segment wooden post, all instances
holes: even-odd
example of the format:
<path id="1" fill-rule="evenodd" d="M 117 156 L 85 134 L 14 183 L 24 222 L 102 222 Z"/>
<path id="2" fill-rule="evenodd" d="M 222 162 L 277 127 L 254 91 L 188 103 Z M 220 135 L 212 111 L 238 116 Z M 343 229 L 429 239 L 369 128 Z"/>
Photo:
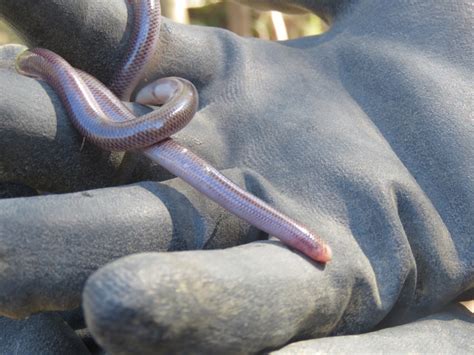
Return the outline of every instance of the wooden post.
<path id="1" fill-rule="evenodd" d="M 252 35 L 252 28 L 251 9 L 245 6 L 240 5 L 231 1 L 227 1 L 226 6 L 227 28 L 232 31 L 242 36 L 248 37 Z"/>

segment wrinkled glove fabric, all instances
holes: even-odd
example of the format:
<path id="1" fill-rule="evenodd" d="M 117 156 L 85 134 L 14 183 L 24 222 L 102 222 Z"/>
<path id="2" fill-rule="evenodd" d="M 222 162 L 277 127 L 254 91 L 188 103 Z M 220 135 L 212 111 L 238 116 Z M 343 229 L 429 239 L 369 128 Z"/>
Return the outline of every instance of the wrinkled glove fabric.
<path id="1" fill-rule="evenodd" d="M 268 1 L 269 5 L 296 12 L 310 9 L 332 23 L 324 35 L 280 42 L 243 38 L 221 29 L 179 25 L 165 20 L 159 49 L 147 72 L 149 78 L 177 75 L 193 81 L 200 93 L 200 109 L 193 121 L 174 138 L 207 160 L 240 185 L 315 231 L 333 248 L 333 261 L 323 266 L 311 261 L 251 227 L 136 153 L 107 153 L 86 143 L 81 151 L 82 139 L 71 125 L 54 92 L 47 84 L 15 74 L 10 60 L 20 47 L 2 47 L 0 56 L 0 180 L 4 198 L 0 200 L 0 315 L 18 319 L 38 312 L 71 310 L 83 304 L 86 325 L 97 342 L 111 353 L 199 352 L 250 353 L 280 348 L 298 340 L 372 332 L 360 337 L 377 352 L 390 329 L 436 339 L 442 352 L 459 351 L 457 343 L 439 336 L 443 331 L 442 320 L 454 319 L 472 329 L 468 316 L 456 312 L 401 325 L 436 313 L 453 301 L 474 297 L 474 154 L 472 7 L 469 1 Z M 44 46 L 105 81 L 109 80 L 127 40 L 127 9 L 123 1 L 38 2 L 26 0 L 2 0 L 0 13 L 21 32 L 31 46 Z M 32 332 L 44 323 L 64 342 L 70 335 L 54 314 L 48 313 L 22 321 L 0 319 L 6 326 L 0 335 L 13 340 L 16 327 L 27 323 Z M 293 346 L 322 352 L 349 351 L 358 343 L 345 336 L 292 344 L 280 351 L 290 353 Z M 464 337 L 460 323 L 451 323 L 450 335 Z M 130 103 L 132 109 L 143 113 L 149 109 Z M 0 352 L 13 346 L 0 341 Z"/>

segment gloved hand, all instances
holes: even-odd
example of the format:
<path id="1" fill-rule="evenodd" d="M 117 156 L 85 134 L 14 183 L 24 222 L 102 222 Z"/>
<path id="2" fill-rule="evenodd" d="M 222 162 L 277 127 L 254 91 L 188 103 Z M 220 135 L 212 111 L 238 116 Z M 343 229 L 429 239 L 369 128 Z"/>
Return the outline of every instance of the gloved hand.
<path id="1" fill-rule="evenodd" d="M 278 43 L 241 38 L 224 30 L 164 23 L 161 30 L 161 45 L 148 69 L 149 78 L 177 75 L 193 81 L 200 93 L 200 112 L 175 139 L 215 165 L 232 180 L 320 234 L 333 249 L 333 262 L 320 266 L 247 225 L 137 154 L 110 154 L 88 144 L 81 150 L 82 139 L 74 130 L 50 87 L 6 69 L 0 70 L 1 100 L 0 180 L 56 194 L 0 200 L 0 314 L 20 318 L 39 311 L 69 309 L 79 305 L 87 277 L 83 297 L 87 325 L 98 342 L 110 352 L 252 352 L 279 347 L 291 341 L 340 334 L 356 333 L 404 322 L 432 313 L 458 297 L 467 297 L 474 286 L 474 186 L 472 104 L 469 2 L 379 1 L 301 1 L 276 1 L 277 4 L 313 10 L 333 23 L 325 35 Z M 46 47 L 65 57 L 69 62 L 108 82 L 127 42 L 127 10 L 123 1 L 43 2 L 7 0 L 0 3 L 0 11 L 33 45 Z M 212 249 L 163 254 L 167 251 Z M 149 252 L 116 259 L 137 252 Z"/>

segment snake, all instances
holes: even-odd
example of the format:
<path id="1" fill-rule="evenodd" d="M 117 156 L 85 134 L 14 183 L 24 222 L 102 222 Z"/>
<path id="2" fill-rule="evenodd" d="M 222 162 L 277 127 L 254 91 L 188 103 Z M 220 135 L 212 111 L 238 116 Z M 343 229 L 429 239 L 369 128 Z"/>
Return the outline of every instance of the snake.
<path id="1" fill-rule="evenodd" d="M 128 0 L 127 7 L 133 14 L 132 28 L 125 53 L 117 71 L 107 86 L 89 74 L 73 67 L 59 55 L 45 48 L 28 49 L 17 56 L 16 69 L 20 74 L 44 81 L 54 90 L 64 107 L 73 125 L 85 139 L 105 150 L 114 151 L 139 151 L 228 211 L 260 230 L 276 238 L 289 247 L 300 252 L 316 262 L 325 263 L 332 259 L 331 249 L 320 236 L 303 225 L 237 185 L 206 161 L 171 137 L 187 125 L 198 111 L 199 101 L 197 89 L 190 81 L 179 77 L 161 78 L 147 85 L 136 94 L 135 100 L 141 104 L 161 106 L 146 114 L 137 117 L 122 101 L 131 101 L 133 92 L 143 78 L 146 64 L 157 50 L 161 23 L 160 0 Z"/>

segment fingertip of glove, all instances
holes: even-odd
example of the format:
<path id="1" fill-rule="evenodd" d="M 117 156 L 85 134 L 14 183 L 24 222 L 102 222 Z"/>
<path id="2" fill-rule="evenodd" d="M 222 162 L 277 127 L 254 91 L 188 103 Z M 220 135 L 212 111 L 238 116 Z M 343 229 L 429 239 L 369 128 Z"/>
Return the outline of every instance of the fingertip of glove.
<path id="1" fill-rule="evenodd" d="M 101 345 L 107 344 L 109 338 L 121 332 L 120 328 L 128 326 L 127 319 L 131 317 L 128 313 L 135 308 L 134 301 L 136 301 L 136 289 L 132 287 L 133 277 L 127 269 L 116 265 L 112 263 L 100 269 L 91 276 L 86 283 L 83 293 L 83 307 L 87 326 Z"/>
<path id="2" fill-rule="evenodd" d="M 159 303 L 163 292 L 156 287 L 155 280 L 160 280 L 161 274 L 155 262 L 156 254 L 149 255 L 145 253 L 122 258 L 98 270 L 88 279 L 83 292 L 83 307 L 87 326 L 98 343 L 112 353 L 121 353 L 146 352 L 160 342 L 165 330 L 154 317 L 155 304 Z"/>

